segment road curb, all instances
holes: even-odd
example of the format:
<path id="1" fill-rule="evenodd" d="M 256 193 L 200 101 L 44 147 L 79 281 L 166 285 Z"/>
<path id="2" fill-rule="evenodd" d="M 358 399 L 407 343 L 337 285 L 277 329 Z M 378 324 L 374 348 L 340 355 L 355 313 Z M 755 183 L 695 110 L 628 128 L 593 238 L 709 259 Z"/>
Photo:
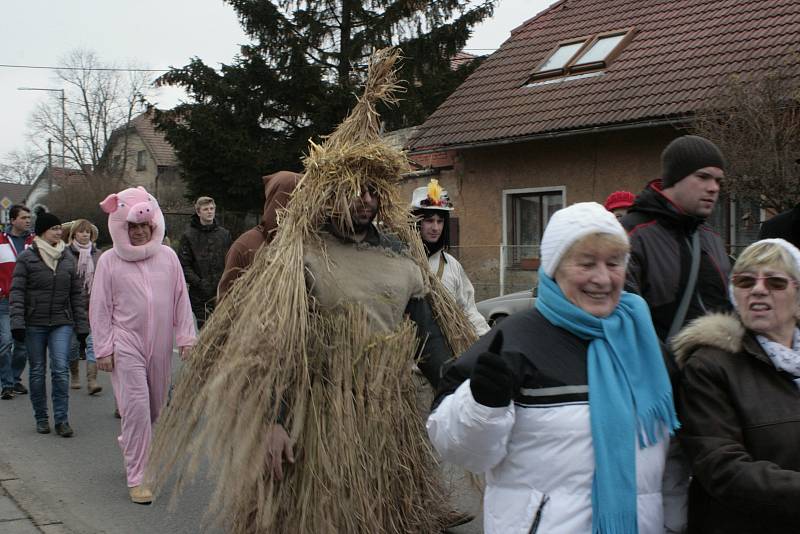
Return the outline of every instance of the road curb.
<path id="1" fill-rule="evenodd" d="M 39 498 L 35 492 L 31 491 L 6 462 L 0 462 L 0 487 L 23 517 L 6 521 L 0 516 L 0 524 L 4 533 L 7 526 L 11 525 L 10 533 L 24 533 L 33 532 L 45 534 L 81 534 L 93 532 L 93 529 L 86 529 L 82 524 L 79 530 L 75 530 L 67 525 L 57 512 L 53 511 L 53 507 Z"/>
<path id="2" fill-rule="evenodd" d="M 0 485 L 4 497 L 8 499 L 7 503 L 3 506 L 4 510 L 0 518 L 0 524 L 5 529 L 10 527 L 11 532 L 21 532 L 30 531 L 42 533 L 40 526 L 61 526 L 60 521 L 56 522 L 49 521 L 47 517 L 39 517 L 40 524 L 29 510 L 37 508 L 33 500 L 32 492 L 26 490 L 22 482 L 6 463 L 0 463 Z M 64 532 L 57 530 L 50 530 L 47 532 Z"/>

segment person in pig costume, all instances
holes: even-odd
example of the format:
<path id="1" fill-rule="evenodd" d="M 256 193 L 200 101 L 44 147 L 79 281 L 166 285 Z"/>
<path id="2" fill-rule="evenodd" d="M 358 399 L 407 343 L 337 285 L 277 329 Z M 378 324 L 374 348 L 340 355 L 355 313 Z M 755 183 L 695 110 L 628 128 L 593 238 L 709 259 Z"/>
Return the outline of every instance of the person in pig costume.
<path id="1" fill-rule="evenodd" d="M 131 501 L 145 505 L 152 501 L 152 493 L 142 483 L 149 450 L 153 426 L 166 401 L 171 377 L 171 357 L 174 339 L 180 349 L 181 358 L 185 358 L 195 341 L 195 329 L 182 268 L 174 251 L 161 243 L 165 233 L 165 221 L 156 199 L 140 186 L 109 195 L 100 205 L 109 216 L 108 225 L 114 247 L 100 257 L 96 269 L 90 303 L 90 324 L 93 332 L 98 369 L 112 372 L 112 385 L 122 419 L 118 440 L 123 452 Z"/>

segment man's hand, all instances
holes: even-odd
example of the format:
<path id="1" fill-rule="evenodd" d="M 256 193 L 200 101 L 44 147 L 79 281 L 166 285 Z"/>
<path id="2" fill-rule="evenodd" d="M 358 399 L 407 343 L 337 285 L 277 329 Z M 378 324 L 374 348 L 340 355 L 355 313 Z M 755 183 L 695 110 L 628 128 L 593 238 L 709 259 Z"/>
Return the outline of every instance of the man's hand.
<path id="1" fill-rule="evenodd" d="M 289 436 L 283 426 L 279 424 L 273 424 L 268 431 L 266 438 L 268 459 L 272 476 L 279 481 L 283 480 L 283 462 L 284 458 L 292 465 L 295 461 L 293 451 L 293 441 Z"/>
<path id="2" fill-rule="evenodd" d="M 76 336 L 79 343 L 79 347 L 82 352 L 85 352 L 87 345 L 87 340 L 88 334 L 84 333 L 80 334 L 77 334 Z"/>
<path id="3" fill-rule="evenodd" d="M 114 354 L 109 355 L 111 356 L 96 359 L 97 367 L 100 371 L 112 372 L 114 368 Z"/>
<path id="4" fill-rule="evenodd" d="M 11 330 L 13 340 L 18 343 L 24 343 L 26 335 L 24 327 L 19 329 L 12 329 L 12 332 Z"/>
<path id="5" fill-rule="evenodd" d="M 179 347 L 179 355 L 181 360 L 185 360 L 189 357 L 191 350 L 192 346 L 182 346 L 184 347 Z"/>

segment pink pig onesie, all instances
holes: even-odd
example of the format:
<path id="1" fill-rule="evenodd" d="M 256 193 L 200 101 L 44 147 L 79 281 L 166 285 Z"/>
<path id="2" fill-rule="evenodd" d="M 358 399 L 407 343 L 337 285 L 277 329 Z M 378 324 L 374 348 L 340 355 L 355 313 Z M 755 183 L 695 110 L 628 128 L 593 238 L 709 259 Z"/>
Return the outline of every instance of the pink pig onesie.
<path id="1" fill-rule="evenodd" d="M 165 403 L 171 378 L 171 359 L 174 339 L 179 347 L 192 346 L 195 341 L 195 329 L 182 268 L 174 250 L 161 244 L 165 233 L 165 221 L 157 202 L 142 186 L 110 195 L 100 205 L 109 215 L 108 226 L 114 244 L 113 249 L 100 256 L 96 269 L 90 303 L 90 323 L 94 339 L 97 360 L 114 356 L 112 383 L 121 418 L 121 434 L 118 439 L 123 452 L 129 488 L 141 485 L 151 442 L 152 428 Z M 128 234 L 128 222 L 135 223 L 150 222 L 152 237 L 146 245 L 132 246 Z"/>

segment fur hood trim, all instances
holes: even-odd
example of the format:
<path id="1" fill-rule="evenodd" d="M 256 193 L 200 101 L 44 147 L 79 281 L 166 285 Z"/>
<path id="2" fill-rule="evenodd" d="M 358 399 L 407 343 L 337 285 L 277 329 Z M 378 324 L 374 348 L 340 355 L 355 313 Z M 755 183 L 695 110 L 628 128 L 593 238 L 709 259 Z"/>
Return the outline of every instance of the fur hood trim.
<path id="1" fill-rule="evenodd" d="M 683 366 L 696 348 L 703 346 L 710 346 L 731 353 L 737 353 L 741 351 L 745 330 L 744 326 L 736 315 L 719 313 L 701 317 L 691 322 L 675 336 L 670 344 L 671 348 L 675 355 L 676 362 L 679 367 Z"/>

